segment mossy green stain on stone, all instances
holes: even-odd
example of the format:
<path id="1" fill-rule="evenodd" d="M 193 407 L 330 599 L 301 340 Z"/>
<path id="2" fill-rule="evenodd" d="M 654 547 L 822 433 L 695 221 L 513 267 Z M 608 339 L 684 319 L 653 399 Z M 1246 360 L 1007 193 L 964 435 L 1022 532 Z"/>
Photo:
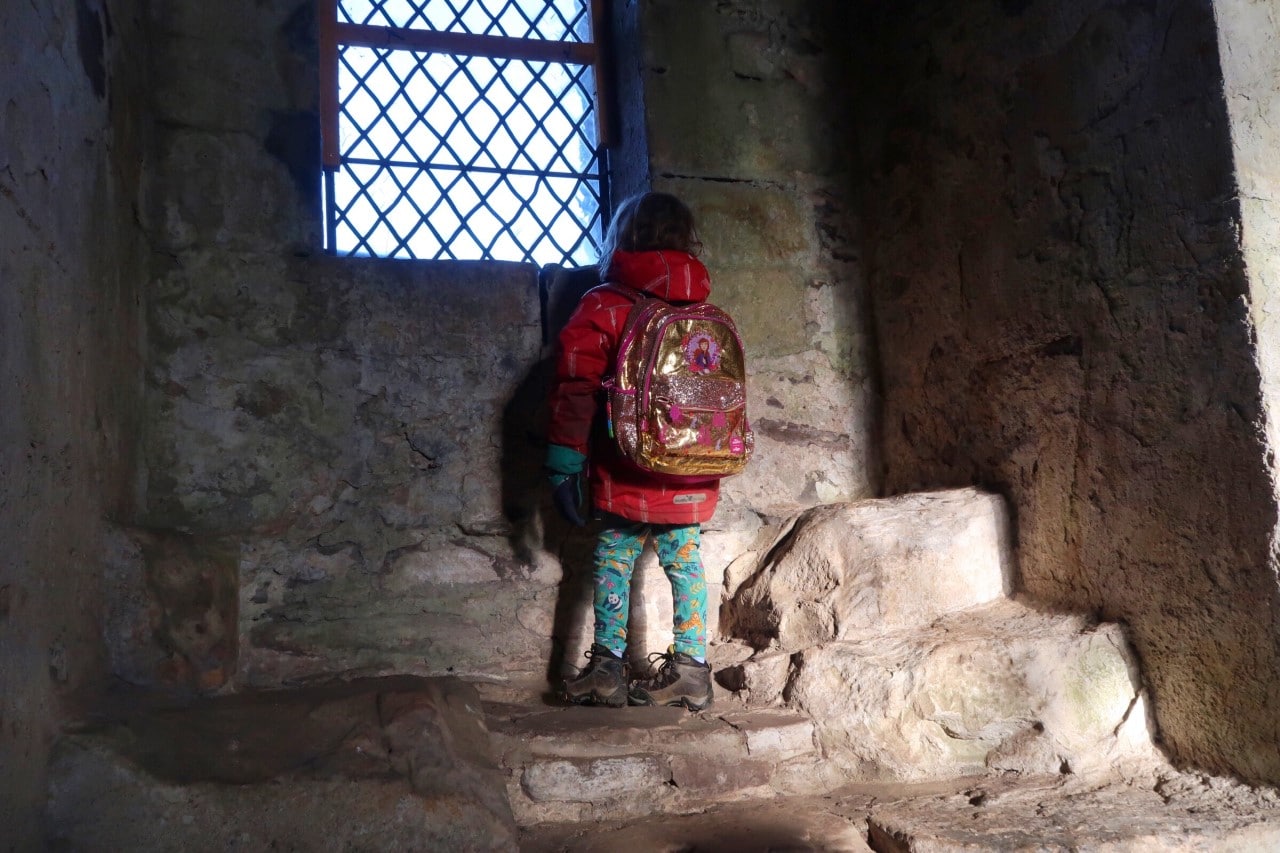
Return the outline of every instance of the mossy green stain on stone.
<path id="1" fill-rule="evenodd" d="M 1079 730 L 1104 733 L 1117 725 L 1135 695 L 1135 689 L 1130 677 L 1127 661 L 1121 651 L 1105 639 L 1095 636 L 1085 650 L 1073 663 L 1066 674 L 1066 696 L 1072 720 Z"/>

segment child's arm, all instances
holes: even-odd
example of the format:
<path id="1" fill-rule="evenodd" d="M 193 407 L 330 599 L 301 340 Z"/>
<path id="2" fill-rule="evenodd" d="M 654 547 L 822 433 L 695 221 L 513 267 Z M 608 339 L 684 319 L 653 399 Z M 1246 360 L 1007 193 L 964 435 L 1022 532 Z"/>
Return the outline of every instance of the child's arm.
<path id="1" fill-rule="evenodd" d="M 615 313 L 603 304 L 601 293 L 588 293 L 580 303 L 558 338 L 555 375 L 549 403 L 550 413 L 546 467 L 553 489 L 555 507 L 565 519 L 576 526 L 586 526 L 579 510 L 583 497 L 582 481 L 589 445 L 591 427 L 596 413 L 598 393 L 616 343 L 617 331 Z"/>
<path id="2" fill-rule="evenodd" d="M 548 440 L 552 446 L 558 445 L 583 455 L 587 454 L 592 423 L 595 417 L 603 378 L 611 368 L 610 361 L 616 345 L 617 336 L 630 305 L 619 297 L 593 292 L 586 295 L 558 337 L 554 381 L 549 401 L 550 417 Z M 622 304 L 616 306 L 607 304 L 615 301 Z"/>

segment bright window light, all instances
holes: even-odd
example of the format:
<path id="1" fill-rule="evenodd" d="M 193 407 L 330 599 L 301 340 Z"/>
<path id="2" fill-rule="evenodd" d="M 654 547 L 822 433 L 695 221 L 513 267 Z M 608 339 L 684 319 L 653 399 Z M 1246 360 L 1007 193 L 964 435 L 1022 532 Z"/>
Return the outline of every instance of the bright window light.
<path id="1" fill-rule="evenodd" d="M 591 42 L 590 0 L 320 0 L 325 174 L 326 249 L 338 254 L 420 259 L 499 260 L 580 266 L 595 262 L 600 243 L 603 182 L 597 115 L 598 47 Z"/>

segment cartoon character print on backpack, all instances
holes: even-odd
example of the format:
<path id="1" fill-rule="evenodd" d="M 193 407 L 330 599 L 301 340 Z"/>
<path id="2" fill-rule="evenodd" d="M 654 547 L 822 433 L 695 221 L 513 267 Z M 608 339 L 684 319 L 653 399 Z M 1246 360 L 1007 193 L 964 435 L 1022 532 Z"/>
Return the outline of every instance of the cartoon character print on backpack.
<path id="1" fill-rule="evenodd" d="M 713 372 L 719 369 L 720 355 L 719 347 L 711 336 L 704 331 L 696 331 L 684 337 L 682 347 L 686 355 L 686 363 L 691 372 L 698 374 L 704 374 Z"/>

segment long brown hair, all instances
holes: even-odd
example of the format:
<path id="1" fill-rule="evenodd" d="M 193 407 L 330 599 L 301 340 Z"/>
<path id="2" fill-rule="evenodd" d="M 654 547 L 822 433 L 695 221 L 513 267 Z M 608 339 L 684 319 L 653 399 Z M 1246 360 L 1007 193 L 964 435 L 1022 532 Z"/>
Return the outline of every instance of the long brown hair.
<path id="1" fill-rule="evenodd" d="M 658 192 L 646 192 L 626 198 L 618 207 L 604 239 L 599 263 L 602 273 L 606 271 L 615 251 L 619 250 L 632 252 L 660 250 L 672 250 L 695 254 L 700 247 L 693 215 L 689 208 L 674 195 Z"/>

